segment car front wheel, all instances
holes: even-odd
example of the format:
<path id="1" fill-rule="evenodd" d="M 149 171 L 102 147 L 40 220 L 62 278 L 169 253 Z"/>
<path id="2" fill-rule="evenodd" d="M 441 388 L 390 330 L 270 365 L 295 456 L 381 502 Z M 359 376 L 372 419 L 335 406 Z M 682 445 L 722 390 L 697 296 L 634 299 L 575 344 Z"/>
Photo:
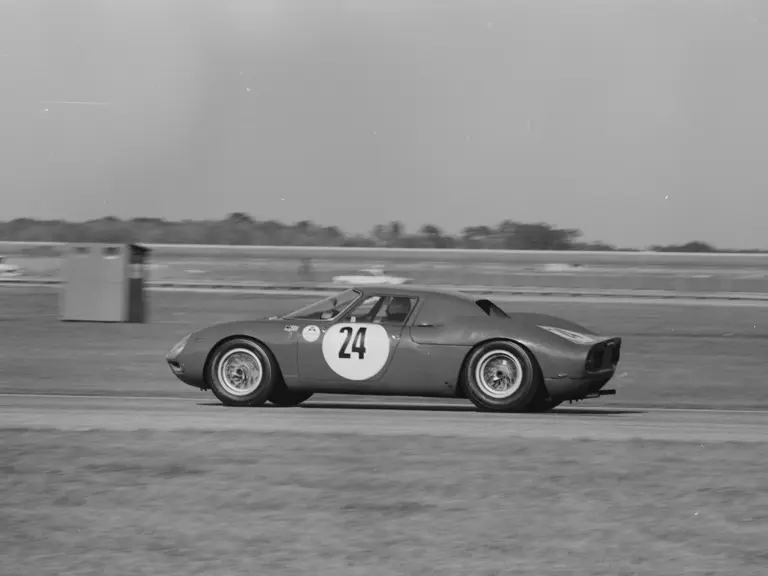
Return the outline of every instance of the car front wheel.
<path id="1" fill-rule="evenodd" d="M 535 397 L 537 386 L 536 372 L 534 362 L 528 352 L 515 343 L 507 341 L 493 341 L 480 346 L 471 353 L 466 364 L 464 382 L 467 396 L 481 410 L 500 412 L 524 412 L 529 406 Z"/>
<path id="2" fill-rule="evenodd" d="M 261 406 L 267 401 L 274 388 L 280 372 L 270 353 L 260 345 L 250 339 L 235 339 L 223 343 L 216 348 L 207 370 L 207 379 L 214 394 L 223 404 L 230 406 Z"/>

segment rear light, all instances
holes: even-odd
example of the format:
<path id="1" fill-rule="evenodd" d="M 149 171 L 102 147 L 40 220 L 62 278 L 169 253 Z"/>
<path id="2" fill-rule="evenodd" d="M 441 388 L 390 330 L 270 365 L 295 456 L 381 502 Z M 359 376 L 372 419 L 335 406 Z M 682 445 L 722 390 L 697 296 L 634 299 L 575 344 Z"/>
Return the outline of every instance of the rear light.
<path id="1" fill-rule="evenodd" d="M 603 364 L 603 352 L 602 348 L 597 347 L 593 347 L 590 351 L 587 358 L 586 365 L 586 370 L 589 372 L 595 372 L 600 370 Z"/>
<path id="2" fill-rule="evenodd" d="M 621 343 L 619 339 L 615 339 L 597 344 L 591 348 L 586 361 L 586 370 L 589 372 L 599 372 L 601 371 L 615 369 L 620 359 L 620 353 Z"/>

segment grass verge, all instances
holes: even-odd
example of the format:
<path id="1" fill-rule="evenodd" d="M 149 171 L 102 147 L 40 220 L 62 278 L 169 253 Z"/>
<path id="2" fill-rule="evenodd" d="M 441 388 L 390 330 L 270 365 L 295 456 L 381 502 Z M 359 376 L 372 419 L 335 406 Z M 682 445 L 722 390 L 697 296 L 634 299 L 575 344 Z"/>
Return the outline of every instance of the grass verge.
<path id="1" fill-rule="evenodd" d="M 615 576 L 626 574 L 762 574 L 768 561 L 764 538 L 768 530 L 768 452 L 766 445 L 752 446 L 634 442 L 486 440 L 289 434 L 255 436 L 237 433 L 75 432 L 1 431 L 0 436 L 0 535 L 5 573 L 41 576 L 69 574 L 140 575 L 310 574 L 314 576 L 416 574 L 484 575 L 517 573 L 540 576 L 574 574 Z"/>

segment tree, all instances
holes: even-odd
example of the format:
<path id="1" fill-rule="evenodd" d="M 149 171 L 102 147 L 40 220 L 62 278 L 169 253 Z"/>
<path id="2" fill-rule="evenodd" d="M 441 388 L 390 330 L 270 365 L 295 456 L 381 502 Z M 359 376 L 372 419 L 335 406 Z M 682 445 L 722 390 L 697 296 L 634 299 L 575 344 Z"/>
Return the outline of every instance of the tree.
<path id="1" fill-rule="evenodd" d="M 489 241 L 492 241 L 495 235 L 494 231 L 491 227 L 484 225 L 474 226 L 465 227 L 462 231 L 462 240 L 465 247 L 470 248 L 475 248 L 487 245 Z"/>
<path id="2" fill-rule="evenodd" d="M 234 212 L 220 220 L 194 220 L 172 221 L 156 218 L 138 218 L 130 220 L 109 217 L 83 222 L 69 222 L 58 220 L 38 220 L 22 218 L 0 223 L 0 240 L 12 241 L 69 242 L 126 242 L 192 244 L 291 245 L 324 246 L 382 246 L 448 248 L 459 245 L 469 248 L 536 250 L 614 250 L 614 247 L 601 242 L 580 242 L 581 232 L 575 229 L 561 229 L 542 222 L 527 224 L 505 219 L 495 226 L 479 225 L 465 227 L 457 238 L 445 233 L 434 224 L 426 224 L 415 234 L 406 234 L 403 223 L 395 221 L 373 227 L 370 235 L 347 235 L 336 226 L 322 226 L 306 219 L 291 225 L 274 220 L 259 221 L 242 212 Z M 721 252 L 716 248 L 700 240 L 679 245 L 653 246 L 654 251 Z M 760 252 L 760 250 L 741 250 L 740 252 Z"/>
<path id="3" fill-rule="evenodd" d="M 402 238 L 404 234 L 404 228 L 403 224 L 399 221 L 391 221 L 388 225 L 388 240 L 390 243 L 390 245 L 397 246 L 401 244 Z"/>

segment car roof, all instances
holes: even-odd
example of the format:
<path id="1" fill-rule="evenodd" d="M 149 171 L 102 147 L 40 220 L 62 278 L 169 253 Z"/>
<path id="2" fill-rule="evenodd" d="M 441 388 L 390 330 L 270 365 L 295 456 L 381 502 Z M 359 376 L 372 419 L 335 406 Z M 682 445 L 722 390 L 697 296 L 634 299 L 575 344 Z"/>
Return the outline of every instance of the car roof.
<path id="1" fill-rule="evenodd" d="M 385 294 L 401 296 L 408 296 L 423 297 L 431 295 L 435 295 L 458 299 L 465 301 L 474 302 L 476 299 L 469 295 L 455 290 L 440 289 L 425 286 L 405 285 L 379 284 L 368 284 L 364 285 L 355 285 L 350 287 L 367 295 L 370 293 Z"/>

